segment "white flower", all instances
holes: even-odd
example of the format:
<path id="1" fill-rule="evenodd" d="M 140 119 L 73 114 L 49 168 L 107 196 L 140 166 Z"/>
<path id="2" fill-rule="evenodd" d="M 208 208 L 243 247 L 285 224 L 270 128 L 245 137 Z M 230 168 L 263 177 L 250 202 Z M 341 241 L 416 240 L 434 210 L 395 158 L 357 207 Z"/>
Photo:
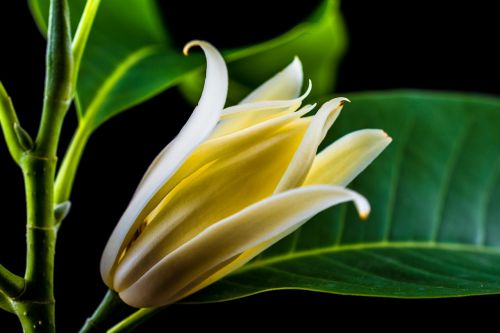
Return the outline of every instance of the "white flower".
<path id="1" fill-rule="evenodd" d="M 318 146 L 337 117 L 347 98 L 336 98 L 324 104 L 314 116 L 304 117 L 315 105 L 299 107 L 311 88 L 310 82 L 307 92 L 300 97 L 303 77 L 301 64 L 298 57 L 287 67 L 249 95 L 240 104 L 224 109 L 228 82 L 226 65 L 218 51 L 207 42 L 193 41 L 186 46 L 185 52 L 194 45 L 202 46 L 207 58 L 206 82 L 199 104 L 179 134 L 155 159 L 139 185 L 129 205 L 112 234 L 104 251 L 101 263 L 101 274 L 107 286 L 118 292 L 123 301 L 135 307 L 155 307 L 173 303 L 205 287 L 240 267 L 264 250 L 298 228 L 314 215 L 331 206 L 348 201 L 353 201 L 362 217 L 366 217 L 370 209 L 366 198 L 344 187 L 379 155 L 391 140 L 383 131 L 368 129 L 346 135 L 316 155 Z"/>

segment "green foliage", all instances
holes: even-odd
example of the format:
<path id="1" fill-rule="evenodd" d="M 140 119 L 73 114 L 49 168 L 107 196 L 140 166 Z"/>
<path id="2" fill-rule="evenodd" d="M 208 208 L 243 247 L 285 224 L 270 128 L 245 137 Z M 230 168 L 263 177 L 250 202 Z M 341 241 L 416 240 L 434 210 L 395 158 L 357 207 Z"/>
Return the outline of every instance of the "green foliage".
<path id="1" fill-rule="evenodd" d="M 153 96 L 170 87 L 183 82 L 182 88 L 191 101 L 198 102 L 204 79 L 201 69 L 204 61 L 200 54 L 184 57 L 179 49 L 172 44 L 161 22 L 161 18 L 153 0 L 121 0 L 119 1 L 102 1 L 85 52 L 77 85 L 77 109 L 81 120 L 86 122 L 87 126 L 94 129 L 111 117 Z M 230 75 L 233 81 L 229 101 L 236 101 L 251 89 L 262 82 L 291 61 L 296 54 L 303 60 L 305 71 L 315 83 L 315 93 L 324 94 L 331 91 L 336 75 L 336 68 L 345 48 L 345 33 L 343 23 L 339 13 L 338 2 L 334 0 L 326 0 L 310 18 L 282 36 L 260 44 L 225 52 L 226 58 L 230 65 Z M 48 10 L 48 0 L 30 0 L 32 12 L 42 31 L 46 30 L 46 14 Z M 73 30 L 75 30 L 86 1 L 69 0 L 72 16 Z"/>
<path id="2" fill-rule="evenodd" d="M 228 98 L 228 105 L 235 104 L 260 84 L 290 63 L 294 56 L 299 56 L 303 64 L 306 80 L 311 79 L 313 83 L 312 97 L 330 94 L 333 90 L 337 74 L 338 66 L 346 48 L 347 40 L 344 23 L 340 13 L 339 2 L 334 0 L 326 0 L 304 21 L 285 34 L 263 43 L 239 49 L 229 50 L 224 54 L 228 64 L 230 83 Z M 182 81 L 181 88 L 186 97 L 194 104 L 198 101 L 203 85 L 203 73 L 195 72 Z"/>
<path id="3" fill-rule="evenodd" d="M 78 113 L 81 121 L 87 122 L 89 127 L 95 129 L 104 121 L 124 110 L 164 90 L 179 80 L 182 76 L 202 64 L 202 58 L 192 57 L 186 60 L 177 49 L 173 48 L 167 36 L 154 1 L 148 0 L 122 0 L 118 1 L 102 1 L 83 57 L 77 88 Z M 31 0 L 31 9 L 42 30 L 46 26 L 44 17 L 48 7 L 48 0 Z M 70 0 L 73 28 L 75 30 L 86 1 Z"/>
<path id="4" fill-rule="evenodd" d="M 189 302 L 209 302 L 227 300 L 275 289 L 300 289 L 343 294 L 414 298 L 423 297 L 443 297 L 499 293 L 500 289 L 500 156 L 497 151 L 500 146 L 500 100 L 485 97 L 412 91 L 347 94 L 351 101 L 325 140 L 327 144 L 344 134 L 356 129 L 371 127 L 385 129 L 394 139 L 393 144 L 350 186 L 370 199 L 373 209 L 368 221 L 360 222 L 352 205 L 347 204 L 322 212 L 300 229 L 233 274 L 191 298 Z"/>

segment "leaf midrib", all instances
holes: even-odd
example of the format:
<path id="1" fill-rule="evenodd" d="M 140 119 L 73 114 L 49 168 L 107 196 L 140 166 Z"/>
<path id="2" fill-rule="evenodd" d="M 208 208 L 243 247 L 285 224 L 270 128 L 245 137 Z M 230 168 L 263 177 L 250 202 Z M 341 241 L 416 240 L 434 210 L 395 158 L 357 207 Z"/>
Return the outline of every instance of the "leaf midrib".
<path id="1" fill-rule="evenodd" d="M 99 87 L 85 110 L 79 110 L 79 113 L 82 123 L 92 122 L 97 115 L 101 107 L 104 103 L 107 95 L 125 75 L 129 69 L 144 59 L 152 55 L 159 50 L 159 45 L 147 45 L 132 52 L 126 57 L 116 66 L 108 77 Z"/>
<path id="2" fill-rule="evenodd" d="M 338 245 L 314 249 L 298 251 L 268 258 L 247 264 L 231 275 L 238 275 L 256 269 L 264 268 L 271 265 L 281 263 L 292 260 L 327 254 L 337 253 L 351 251 L 358 251 L 380 249 L 413 249 L 434 250 L 470 252 L 495 255 L 500 255 L 500 248 L 481 245 L 458 243 L 440 243 L 428 241 L 422 242 L 409 241 L 395 242 L 387 242 L 383 241 L 379 242 L 363 243 L 343 245 Z"/>

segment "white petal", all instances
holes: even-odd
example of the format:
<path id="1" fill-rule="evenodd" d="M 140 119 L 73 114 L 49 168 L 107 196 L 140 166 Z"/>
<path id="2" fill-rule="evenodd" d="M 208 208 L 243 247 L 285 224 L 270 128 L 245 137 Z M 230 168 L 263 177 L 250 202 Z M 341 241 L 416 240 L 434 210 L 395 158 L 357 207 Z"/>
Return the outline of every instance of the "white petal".
<path id="1" fill-rule="evenodd" d="M 227 70 L 224 60 L 218 51 L 211 44 L 201 41 L 191 41 L 184 49 L 185 54 L 192 46 L 199 45 L 205 53 L 207 61 L 206 79 L 202 95 L 198 104 L 188 121 L 177 136 L 156 158 L 146 173 L 129 205 L 112 234 L 105 248 L 101 261 L 101 274 L 107 286 L 112 287 L 112 274 L 116 261 L 142 222 L 140 217 L 148 214 L 148 210 L 153 208 L 161 198 L 155 198 L 155 194 L 180 166 L 193 150 L 208 137 L 217 124 L 224 105 L 227 93 L 228 79 Z"/>
<path id="2" fill-rule="evenodd" d="M 300 106 L 302 102 L 309 94 L 312 88 L 312 84 L 310 80 L 307 90 L 300 96 L 294 99 L 286 100 L 278 100 L 241 104 L 224 109 L 221 116 L 221 120 L 212 134 L 211 138 L 218 137 L 236 132 L 270 119 L 284 113 L 291 113 L 296 111 Z"/>
<path id="3" fill-rule="evenodd" d="M 314 117 L 307 131 L 288 168 L 276 189 L 276 193 L 284 191 L 301 185 L 305 179 L 315 158 L 317 149 L 319 145 L 338 116 L 344 104 L 348 99 L 341 97 L 332 100 L 322 105 Z"/>
<path id="4" fill-rule="evenodd" d="M 303 74 L 301 60 L 296 56 L 293 61 L 283 70 L 271 78 L 256 89 L 239 103 L 243 104 L 263 101 L 280 100 L 286 100 L 295 98 L 299 96 L 301 90 L 303 79 Z"/>
<path id="5" fill-rule="evenodd" d="M 389 144 L 392 140 L 384 131 L 375 129 L 365 129 L 347 134 L 330 145 L 317 155 L 304 183 L 305 185 L 320 184 L 327 184 L 345 186 L 348 184 L 370 164 Z"/>
<path id="6" fill-rule="evenodd" d="M 334 205 L 353 200 L 361 215 L 366 215 L 369 211 L 369 205 L 365 198 L 354 192 L 341 187 L 329 186 L 310 186 L 284 192 L 265 199 L 211 226 L 196 237 L 162 259 L 129 288 L 119 291 L 121 297 L 127 304 L 137 307 L 155 307 L 170 304 L 186 296 L 193 290 L 192 282 L 219 268 L 247 250 L 266 242 L 280 235 L 284 237 L 285 231 L 294 229 L 319 212 Z"/>

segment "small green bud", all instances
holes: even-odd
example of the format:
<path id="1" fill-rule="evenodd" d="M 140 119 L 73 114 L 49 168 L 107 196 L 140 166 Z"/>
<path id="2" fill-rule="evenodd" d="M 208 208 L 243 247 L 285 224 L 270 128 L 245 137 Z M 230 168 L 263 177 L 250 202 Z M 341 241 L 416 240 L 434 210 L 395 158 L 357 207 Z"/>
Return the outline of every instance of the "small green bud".
<path id="1" fill-rule="evenodd" d="M 71 202 L 69 201 L 65 201 L 55 206 L 54 215 L 56 224 L 60 223 L 68 214 L 70 210 L 71 206 Z"/>
<path id="2" fill-rule="evenodd" d="M 32 149 L 33 147 L 33 141 L 31 137 L 28 132 L 21 127 L 18 123 L 14 123 L 14 131 L 16 135 L 17 139 L 23 150 L 28 151 Z"/>

